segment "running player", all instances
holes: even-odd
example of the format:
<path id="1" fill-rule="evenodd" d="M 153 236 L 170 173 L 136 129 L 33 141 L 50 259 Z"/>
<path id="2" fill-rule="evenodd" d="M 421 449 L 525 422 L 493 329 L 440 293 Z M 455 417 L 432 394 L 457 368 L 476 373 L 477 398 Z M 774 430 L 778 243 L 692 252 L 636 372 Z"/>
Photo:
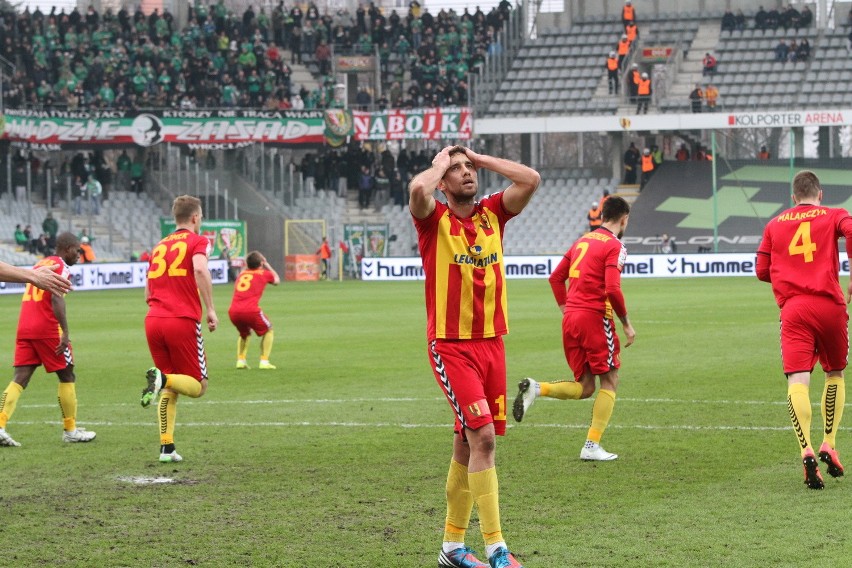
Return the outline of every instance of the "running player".
<path id="1" fill-rule="evenodd" d="M 258 305 L 267 284 L 278 285 L 280 281 L 279 275 L 268 263 L 264 256 L 259 251 L 252 251 L 247 255 L 246 262 L 247 268 L 237 278 L 231 305 L 229 309 L 229 318 L 239 332 L 236 369 L 249 369 L 246 359 L 249 339 L 252 329 L 261 339 L 261 350 L 259 369 L 277 369 L 269 361 L 274 335 L 271 323 Z"/>
<path id="2" fill-rule="evenodd" d="M 200 199 L 183 194 L 174 200 L 172 210 L 177 229 L 161 240 L 153 249 L 147 275 L 146 298 L 149 308 L 145 321 L 146 337 L 155 366 L 146 372 L 147 385 L 142 393 L 141 405 L 146 408 L 160 394 L 158 418 L 161 444 L 159 461 L 164 462 L 179 462 L 183 459 L 175 450 L 174 433 L 178 395 L 183 394 L 195 398 L 203 396 L 208 384 L 206 357 L 201 329 L 202 300 L 207 310 L 207 328 L 212 332 L 217 328 L 218 318 L 213 304 L 211 275 L 208 270 L 208 239 L 199 235 L 203 215 Z"/>
<path id="3" fill-rule="evenodd" d="M 596 390 L 595 376 L 599 377 L 600 389 L 594 403 L 591 422 L 586 441 L 580 453 L 580 459 L 592 461 L 608 461 L 617 459 L 617 455 L 601 448 L 600 441 L 611 417 L 614 406 L 620 365 L 620 345 L 613 318 L 613 311 L 621 322 L 626 339 L 625 348 L 635 341 L 635 332 L 630 322 L 620 283 L 621 271 L 626 258 L 626 249 L 620 240 L 627 226 L 630 208 L 623 198 L 611 195 L 604 204 L 602 211 L 602 226 L 580 238 L 568 251 L 549 279 L 555 299 L 563 314 L 562 328 L 564 353 L 567 361 L 574 374 L 575 381 L 538 382 L 530 378 L 520 380 L 518 393 L 513 406 L 513 416 L 520 423 L 538 396 L 562 399 L 588 399 Z"/>
<path id="4" fill-rule="evenodd" d="M 38 366 L 43 364 L 46 372 L 56 373 L 59 380 L 58 397 L 63 419 L 63 441 L 71 443 L 88 442 L 94 439 L 97 434 L 76 426 L 77 404 L 74 367 L 64 296 L 37 288 L 32 284 L 27 284 L 22 300 L 17 330 L 14 360 L 14 378 L 0 397 L 0 446 L 21 446 L 5 430 L 8 421 L 14 412 L 19 398 Z M 77 263 L 79 242 L 76 236 L 67 231 L 57 236 L 56 255 L 47 257 L 37 263 L 36 268 L 50 266 L 67 281 L 69 272 L 68 267 Z"/>
<path id="5" fill-rule="evenodd" d="M 824 438 L 819 450 L 819 459 L 827 464 L 827 472 L 834 477 L 843 476 L 844 470 L 836 450 L 835 437 L 841 421 L 845 400 L 844 371 L 849 353 L 847 305 L 852 297 L 852 282 L 844 295 L 839 279 L 839 257 L 838 238 L 846 237 L 847 254 L 852 258 L 852 219 L 846 209 L 822 207 L 823 191 L 816 175 L 809 171 L 801 171 L 794 177 L 792 195 L 795 206 L 781 213 L 767 224 L 756 256 L 756 274 L 761 281 L 770 282 L 780 311 L 782 365 L 788 384 L 788 409 L 803 461 L 805 484 L 812 489 L 822 489 L 824 484 L 811 443 L 810 430 L 812 418 L 809 388 L 811 374 L 818 359 L 826 376 L 821 403 L 824 431 Z"/>
<path id="6" fill-rule="evenodd" d="M 417 175 L 410 183 L 410 209 L 418 234 L 419 248 L 426 277 L 427 337 L 432 369 L 455 414 L 453 453 L 446 485 L 447 511 L 443 544 L 438 563 L 443 568 L 487 568 L 464 543 L 473 504 L 478 506 L 480 527 L 486 546 L 486 551 L 491 568 L 517 568 L 521 566 L 509 551 L 502 537 L 498 499 L 498 480 L 495 465 L 495 435 L 505 434 L 506 369 L 502 335 L 507 334 L 507 299 L 502 240 L 505 223 L 524 209 L 540 183 L 539 173 L 525 166 L 508 160 L 480 154 L 459 146 L 445 148 L 436 155 L 430 168 Z M 492 170 L 513 182 L 506 190 L 476 201 L 478 186 L 477 171 L 481 168 Z M 434 199 L 435 187 L 443 192 L 447 200 L 446 205 Z"/>

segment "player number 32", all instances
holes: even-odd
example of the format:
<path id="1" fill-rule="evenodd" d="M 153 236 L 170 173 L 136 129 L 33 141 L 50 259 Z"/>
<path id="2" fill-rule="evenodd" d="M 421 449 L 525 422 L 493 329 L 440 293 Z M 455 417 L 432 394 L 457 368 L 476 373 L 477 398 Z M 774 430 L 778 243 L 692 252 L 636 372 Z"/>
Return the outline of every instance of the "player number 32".
<path id="1" fill-rule="evenodd" d="M 789 256 L 803 255 L 803 259 L 806 264 L 814 261 L 814 253 L 817 249 L 817 245 L 811 241 L 810 221 L 800 223 L 792 239 L 789 244 L 788 250 Z"/>
<path id="2" fill-rule="evenodd" d="M 174 241 L 167 246 L 166 244 L 160 244 L 152 250 L 151 267 L 148 273 L 148 278 L 152 279 L 160 277 L 168 271 L 168 276 L 186 276 L 187 272 L 186 268 L 179 268 L 186 255 L 187 251 L 187 243 L 183 241 Z M 173 252 L 177 253 L 167 268 L 166 255 Z"/>

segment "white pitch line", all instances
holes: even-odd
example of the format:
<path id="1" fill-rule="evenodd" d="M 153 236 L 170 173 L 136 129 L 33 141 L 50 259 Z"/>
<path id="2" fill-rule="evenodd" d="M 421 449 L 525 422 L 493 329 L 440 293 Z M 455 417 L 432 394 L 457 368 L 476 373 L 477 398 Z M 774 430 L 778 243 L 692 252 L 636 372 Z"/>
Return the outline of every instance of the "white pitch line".
<path id="1" fill-rule="evenodd" d="M 358 428 L 451 429 L 452 423 L 430 424 L 397 423 L 379 422 L 375 423 L 334 421 L 323 422 L 305 421 L 271 422 L 243 422 L 181 422 L 180 427 L 274 427 L 278 428 L 299 427 L 354 427 Z M 705 426 L 695 425 L 629 425 L 611 424 L 607 427 L 611 429 L 636 430 L 694 431 L 788 431 L 790 426 L 737 426 L 709 425 Z M 564 429 L 577 430 L 588 430 L 588 424 L 557 424 L 551 423 L 537 424 L 533 423 L 523 425 L 507 424 L 508 428 Z M 152 427 L 154 420 L 146 422 L 79 421 L 79 425 L 103 427 Z M 19 425 L 47 425 L 56 426 L 61 425 L 61 421 L 15 421 Z"/>
<path id="2" fill-rule="evenodd" d="M 411 402 L 416 403 L 438 401 L 443 401 L 445 397 L 428 397 L 424 398 L 408 397 L 382 397 L 372 398 L 362 397 L 360 398 L 321 399 L 280 399 L 258 400 L 190 400 L 182 399 L 180 404 L 203 405 L 235 404 L 256 405 L 299 404 L 322 404 L 375 403 L 385 402 L 390 403 Z M 733 405 L 781 405 L 786 406 L 787 402 L 782 400 L 772 401 L 768 400 L 698 399 L 644 398 L 618 397 L 618 403 L 662 404 Z M 125 406 L 132 407 L 138 407 L 139 403 L 116 402 L 87 405 L 80 404 L 89 408 Z M 19 404 L 19 408 L 57 408 L 57 403 L 51 404 Z M 541 398 L 542 402 L 551 403 L 560 402 L 555 399 Z M 818 402 L 811 406 L 819 406 Z"/>

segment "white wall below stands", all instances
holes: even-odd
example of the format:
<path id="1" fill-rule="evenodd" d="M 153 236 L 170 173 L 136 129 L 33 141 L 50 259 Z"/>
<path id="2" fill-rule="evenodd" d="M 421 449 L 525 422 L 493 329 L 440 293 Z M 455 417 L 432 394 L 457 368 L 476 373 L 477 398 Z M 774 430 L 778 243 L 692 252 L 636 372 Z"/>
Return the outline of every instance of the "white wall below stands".
<path id="1" fill-rule="evenodd" d="M 622 272 L 623 278 L 648 277 L 695 277 L 718 276 L 746 276 L 755 277 L 755 253 L 726 253 L 722 254 L 643 254 L 629 255 Z M 425 279 L 420 257 L 364 258 L 361 267 L 361 279 L 369 281 L 420 280 Z M 548 278 L 561 260 L 562 256 L 506 256 L 504 262 L 508 279 Z M 841 275 L 849 275 L 849 261 L 843 252 L 840 256 Z"/>
<path id="2" fill-rule="evenodd" d="M 74 291 L 83 291 L 126 288 L 141 288 L 145 286 L 148 266 L 147 262 L 105 263 L 79 264 L 69 267 L 71 279 Z M 227 260 L 210 260 L 208 266 L 214 284 L 228 283 Z M 0 294 L 22 294 L 26 285 L 13 283 L 0 283 Z"/>

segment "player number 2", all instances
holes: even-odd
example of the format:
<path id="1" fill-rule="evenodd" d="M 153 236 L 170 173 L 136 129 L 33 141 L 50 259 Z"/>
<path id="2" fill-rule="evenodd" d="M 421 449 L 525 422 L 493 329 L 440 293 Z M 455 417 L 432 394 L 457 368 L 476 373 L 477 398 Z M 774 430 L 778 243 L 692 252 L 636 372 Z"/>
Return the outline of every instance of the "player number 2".
<path id="1" fill-rule="evenodd" d="M 253 279 L 253 275 L 248 273 L 243 273 L 239 278 L 236 287 L 237 291 L 243 292 L 249 289 L 251 285 L 251 280 Z"/>
<path id="2" fill-rule="evenodd" d="M 148 273 L 148 278 L 151 279 L 161 277 L 166 271 L 166 263 L 165 256 L 167 252 L 176 251 L 177 255 L 168 267 L 168 276 L 186 276 L 187 272 L 186 268 L 180 268 L 180 265 L 186 255 L 187 249 L 187 243 L 182 241 L 177 241 L 170 244 L 168 247 L 164 244 L 160 244 L 153 250 L 151 262 L 151 268 Z"/>
<path id="3" fill-rule="evenodd" d="M 788 250 L 789 254 L 793 256 L 801 254 L 804 258 L 804 262 L 808 263 L 813 262 L 814 258 L 813 254 L 817 249 L 817 245 L 811 241 L 810 222 L 807 221 L 800 224 L 789 245 Z"/>
<path id="4" fill-rule="evenodd" d="M 576 259 L 571 265 L 569 271 L 569 278 L 575 278 L 575 279 L 580 277 L 580 272 L 577 268 L 587 252 L 589 245 L 587 242 L 580 242 L 576 245 L 576 249 L 580 252 Z"/>

